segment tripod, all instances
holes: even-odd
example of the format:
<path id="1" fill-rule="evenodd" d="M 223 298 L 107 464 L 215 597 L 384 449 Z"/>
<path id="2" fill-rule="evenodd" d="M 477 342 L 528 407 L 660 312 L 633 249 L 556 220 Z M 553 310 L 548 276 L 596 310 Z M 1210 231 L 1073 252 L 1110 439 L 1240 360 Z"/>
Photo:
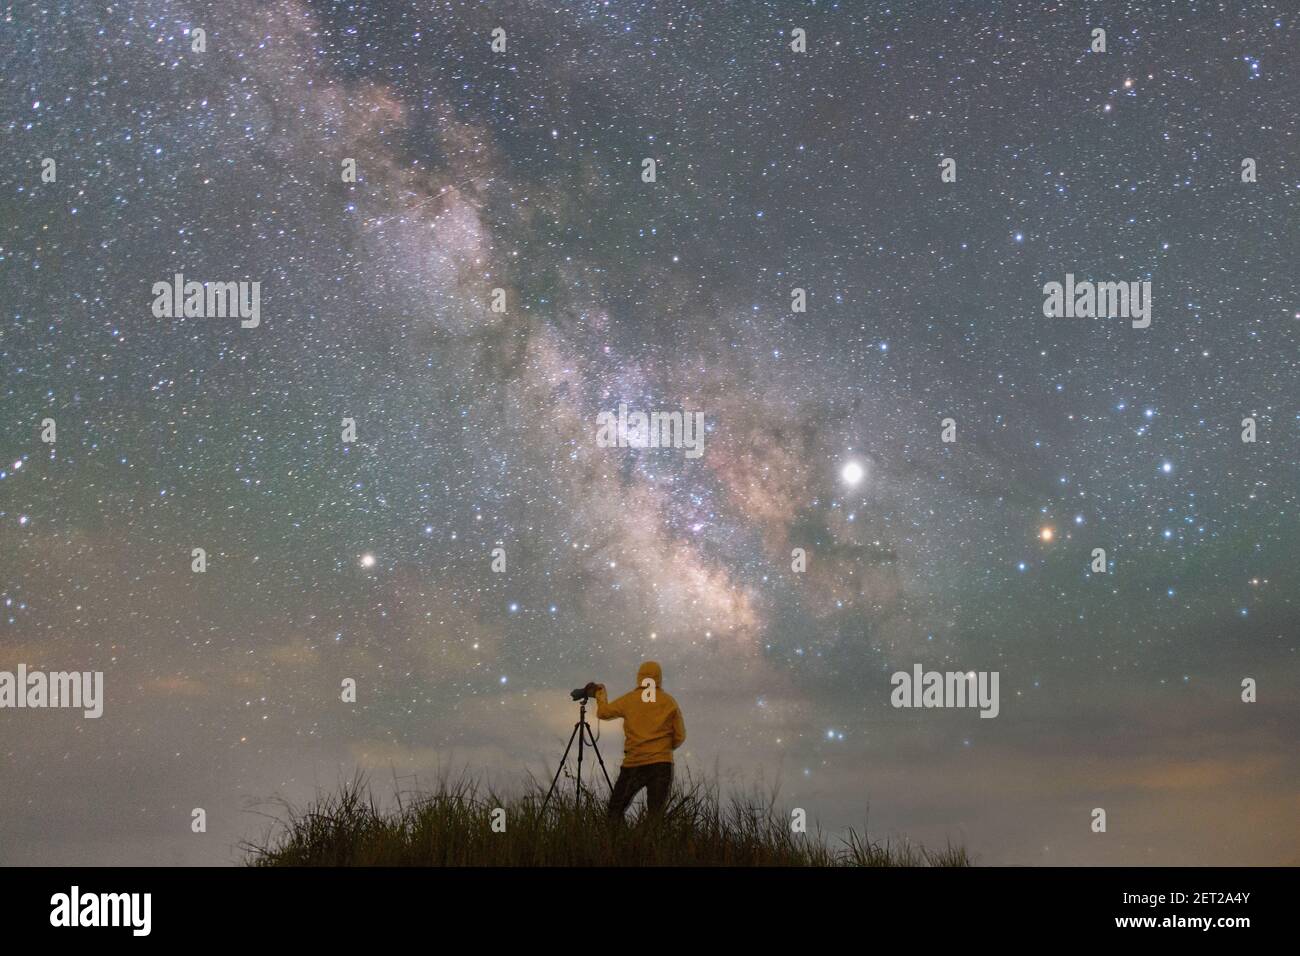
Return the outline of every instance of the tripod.
<path id="1" fill-rule="evenodd" d="M 588 740 L 598 761 L 608 786 L 612 793 L 613 787 L 592 730 L 585 718 L 586 705 L 589 698 L 580 699 L 580 714 L 542 805 L 541 812 L 544 813 L 561 774 L 564 768 L 576 737 L 578 744 L 575 805 L 580 805 L 583 789 L 581 776 L 584 748 Z"/>

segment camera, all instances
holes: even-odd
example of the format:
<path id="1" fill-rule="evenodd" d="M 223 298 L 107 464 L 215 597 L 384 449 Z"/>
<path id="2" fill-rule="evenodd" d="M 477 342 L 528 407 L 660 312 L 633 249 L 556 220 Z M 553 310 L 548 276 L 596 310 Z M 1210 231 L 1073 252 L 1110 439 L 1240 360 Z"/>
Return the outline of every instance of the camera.
<path id="1" fill-rule="evenodd" d="M 576 702 L 585 701 L 594 695 L 598 685 L 593 682 L 589 682 L 585 687 L 575 689 L 571 691 L 571 699 Z"/>

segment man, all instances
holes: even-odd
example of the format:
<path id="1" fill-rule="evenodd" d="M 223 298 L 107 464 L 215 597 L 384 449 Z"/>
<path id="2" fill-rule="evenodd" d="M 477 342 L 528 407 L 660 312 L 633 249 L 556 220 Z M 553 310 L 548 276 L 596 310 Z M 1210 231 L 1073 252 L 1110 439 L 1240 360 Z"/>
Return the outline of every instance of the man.
<path id="1" fill-rule="evenodd" d="M 682 745 L 686 737 L 683 716 L 675 699 L 662 689 L 662 671 L 658 663 L 646 660 L 637 671 L 637 688 L 611 702 L 607 700 L 604 684 L 587 685 L 597 700 L 597 715 L 600 720 L 624 719 L 625 757 L 610 799 L 608 814 L 610 820 L 622 820 L 627 807 L 642 788 L 646 788 L 648 812 L 653 816 L 661 814 L 666 804 L 671 787 L 673 768 L 673 751 Z"/>

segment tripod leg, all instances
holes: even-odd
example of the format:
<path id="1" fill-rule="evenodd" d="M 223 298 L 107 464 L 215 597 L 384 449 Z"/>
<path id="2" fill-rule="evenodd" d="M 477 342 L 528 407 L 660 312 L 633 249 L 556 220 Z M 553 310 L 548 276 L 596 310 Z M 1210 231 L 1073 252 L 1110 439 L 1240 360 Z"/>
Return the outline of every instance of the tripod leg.
<path id="1" fill-rule="evenodd" d="M 611 781 L 602 757 L 600 753 L 592 730 L 589 724 L 584 723 L 585 734 L 590 740 L 592 749 L 594 751 L 611 793 L 613 792 L 613 785 Z"/>
<path id="2" fill-rule="evenodd" d="M 580 717 L 578 724 L 575 728 L 578 738 L 577 772 L 576 781 L 575 808 L 580 812 L 583 793 L 582 776 L 582 767 L 584 747 L 586 737 L 581 728 L 586 726 L 585 717 Z"/>
<path id="3" fill-rule="evenodd" d="M 575 725 L 574 731 L 572 732 L 565 750 L 542 805 L 541 812 L 544 812 L 547 806 L 558 781 L 560 774 L 564 767 L 573 744 L 575 737 L 578 733 L 578 725 Z"/>

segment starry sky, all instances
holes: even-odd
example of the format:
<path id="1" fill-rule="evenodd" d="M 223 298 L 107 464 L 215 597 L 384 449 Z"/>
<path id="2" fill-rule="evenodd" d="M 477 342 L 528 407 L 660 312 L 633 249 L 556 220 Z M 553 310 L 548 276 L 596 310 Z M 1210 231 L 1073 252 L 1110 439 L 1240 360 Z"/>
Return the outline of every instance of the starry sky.
<path id="1" fill-rule="evenodd" d="M 0 711 L 0 863 L 231 863 L 271 797 L 302 800 L 365 769 L 383 794 L 465 770 L 508 789 L 551 773 L 576 715 L 567 691 L 590 680 L 629 690 L 641 659 L 659 659 L 689 729 L 677 766 L 734 788 L 772 788 L 832 834 L 865 823 L 875 836 L 960 844 L 989 864 L 1300 863 L 1300 593 L 1297 589 L 1300 109 L 1295 8 L 1281 3 L 633 2 L 123 1 L 0 5 L 0 408 L 0 669 L 103 670 L 105 713 Z M 924 668 L 1000 672 L 1001 714 L 891 708 L 890 674 Z M 261 323 L 153 316 L 151 286 L 179 272 L 196 280 L 261 282 Z M 597 446 L 595 416 L 618 407 L 705 412 L 704 453 Z M 1043 284 L 1075 277 L 1152 283 L 1152 322 L 1043 316 Z M 606 723 L 601 747 L 616 766 L 622 733 Z M 1106 548 L 1110 573 L 1090 571 L 1094 547 Z M 207 810 L 208 833 L 190 832 L 193 807 Z M 1258 442 L 1241 442 L 1243 417 L 1257 419 Z M 1108 811 L 1107 833 L 1090 831 L 1094 807 Z M 1258 681 L 1258 702 L 1240 700 L 1244 677 Z"/>

